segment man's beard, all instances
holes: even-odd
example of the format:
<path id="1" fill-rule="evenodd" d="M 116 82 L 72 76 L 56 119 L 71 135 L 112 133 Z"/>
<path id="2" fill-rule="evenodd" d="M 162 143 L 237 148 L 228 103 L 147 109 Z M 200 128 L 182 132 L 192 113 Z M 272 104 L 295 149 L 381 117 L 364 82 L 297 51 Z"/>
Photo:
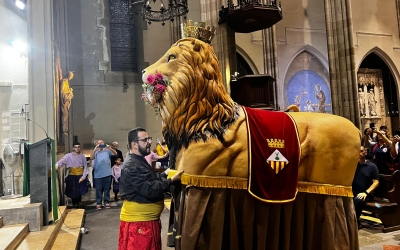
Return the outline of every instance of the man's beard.
<path id="1" fill-rule="evenodd" d="M 139 153 L 143 156 L 146 156 L 150 154 L 150 151 L 146 150 L 151 147 L 143 147 L 139 145 L 138 149 Z"/>

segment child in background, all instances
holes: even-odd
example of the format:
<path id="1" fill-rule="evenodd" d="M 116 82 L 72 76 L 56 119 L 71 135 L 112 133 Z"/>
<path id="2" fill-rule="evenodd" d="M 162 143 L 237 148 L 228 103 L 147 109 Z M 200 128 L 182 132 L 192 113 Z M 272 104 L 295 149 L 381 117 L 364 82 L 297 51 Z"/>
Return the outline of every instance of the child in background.
<path id="1" fill-rule="evenodd" d="M 121 158 L 117 158 L 115 162 L 115 164 L 112 168 L 113 184 L 113 190 L 115 197 L 114 199 L 116 203 L 118 200 L 118 196 L 117 198 L 119 191 L 119 182 L 121 174 Z"/>

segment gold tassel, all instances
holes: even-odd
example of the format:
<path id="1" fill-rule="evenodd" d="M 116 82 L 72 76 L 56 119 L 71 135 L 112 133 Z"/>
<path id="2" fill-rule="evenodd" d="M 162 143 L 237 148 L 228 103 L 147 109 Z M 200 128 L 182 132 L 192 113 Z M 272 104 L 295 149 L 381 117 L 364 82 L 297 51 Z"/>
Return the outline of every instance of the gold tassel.
<path id="1" fill-rule="evenodd" d="M 214 188 L 244 189 L 248 189 L 248 179 L 244 178 L 224 176 L 213 176 L 197 175 L 187 174 L 183 173 L 181 179 L 182 184 L 187 185 L 192 185 L 197 187 Z M 311 182 L 298 181 L 298 190 L 299 192 L 320 194 L 336 196 L 353 197 L 352 189 L 351 185 L 350 187 L 344 186 L 327 184 L 323 184 Z"/>
<path id="2" fill-rule="evenodd" d="M 309 193 L 322 194 L 336 196 L 353 197 L 352 188 L 351 186 L 332 185 L 330 184 L 323 184 L 311 182 L 307 182 L 299 181 L 298 184 L 298 191 L 300 192 Z"/>
<path id="3" fill-rule="evenodd" d="M 247 178 L 232 177 L 224 176 L 210 176 L 200 175 L 182 174 L 181 180 L 182 184 L 187 185 L 191 185 L 199 187 L 216 188 L 220 188 L 241 189 L 247 189 L 247 186 L 248 182 Z"/>

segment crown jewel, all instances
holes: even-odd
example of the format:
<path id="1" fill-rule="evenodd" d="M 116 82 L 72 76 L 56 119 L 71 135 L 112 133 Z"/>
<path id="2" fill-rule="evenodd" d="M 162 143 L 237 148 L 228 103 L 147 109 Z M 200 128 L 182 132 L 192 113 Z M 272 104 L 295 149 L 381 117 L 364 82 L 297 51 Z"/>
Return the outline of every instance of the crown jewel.
<path id="1" fill-rule="evenodd" d="M 192 20 L 188 20 L 186 24 L 184 23 L 181 24 L 182 38 L 186 38 L 189 37 L 198 39 L 209 44 L 210 44 L 216 33 L 216 28 L 213 26 L 208 25 L 204 22 L 194 22 L 194 25 Z"/>
<path id="2" fill-rule="evenodd" d="M 272 148 L 283 148 L 285 147 L 284 144 L 285 143 L 284 140 L 278 139 L 266 139 L 268 143 L 268 146 Z"/>

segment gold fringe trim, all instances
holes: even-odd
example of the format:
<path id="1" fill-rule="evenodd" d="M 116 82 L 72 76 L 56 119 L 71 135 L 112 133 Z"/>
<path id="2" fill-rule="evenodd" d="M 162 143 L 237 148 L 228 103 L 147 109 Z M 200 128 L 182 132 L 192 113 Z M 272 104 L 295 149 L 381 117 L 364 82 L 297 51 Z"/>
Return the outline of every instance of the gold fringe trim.
<path id="1" fill-rule="evenodd" d="M 215 176 L 195 175 L 187 174 L 183 173 L 181 177 L 181 180 L 182 184 L 187 185 L 191 185 L 199 187 L 214 188 L 219 188 L 240 189 L 247 189 L 248 182 L 247 178 L 232 177 L 224 176 Z"/>
<path id="2" fill-rule="evenodd" d="M 244 189 L 248 189 L 248 180 L 245 178 L 222 176 L 215 176 L 195 175 L 187 174 L 183 173 L 181 179 L 182 184 L 187 185 L 191 185 L 199 187 L 214 188 Z M 351 186 L 343 186 L 339 185 L 323 184 L 311 182 L 298 181 L 298 192 L 320 194 L 336 196 L 353 197 L 352 188 Z"/>
<path id="3" fill-rule="evenodd" d="M 300 192 L 309 193 L 322 194 L 336 196 L 353 197 L 352 188 L 351 186 L 332 185 L 330 184 L 323 184 L 311 182 L 307 182 L 299 181 L 298 184 L 298 191 Z"/>

